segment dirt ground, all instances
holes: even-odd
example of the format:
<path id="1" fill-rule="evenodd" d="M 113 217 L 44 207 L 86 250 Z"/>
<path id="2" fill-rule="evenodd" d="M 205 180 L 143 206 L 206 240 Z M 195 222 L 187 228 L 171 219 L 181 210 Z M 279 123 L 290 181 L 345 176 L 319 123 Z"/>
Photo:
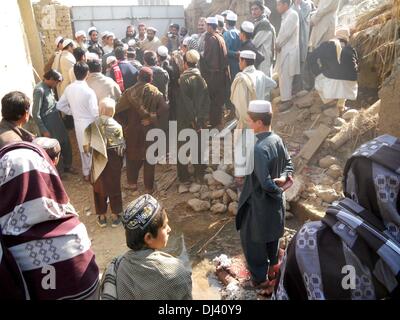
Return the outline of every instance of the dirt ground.
<path id="1" fill-rule="evenodd" d="M 239 235 L 235 228 L 234 217 L 227 214 L 217 215 L 207 212 L 195 213 L 185 203 L 194 196 L 190 194 L 177 194 L 178 184 L 176 180 L 166 193 L 156 196 L 164 205 L 169 215 L 169 219 L 172 230 L 168 246 L 165 250 L 175 255 L 180 255 L 183 248 L 182 244 L 184 239 L 185 250 L 183 254 L 193 268 L 193 299 L 221 299 L 219 291 L 220 286 L 214 274 L 215 268 L 212 263 L 212 259 L 224 253 L 230 257 L 236 257 L 242 254 Z M 62 179 L 72 204 L 79 213 L 81 221 L 85 224 L 92 242 L 92 247 L 96 255 L 96 260 L 101 272 L 114 257 L 127 251 L 123 227 L 111 228 L 110 221 L 107 228 L 102 229 L 97 225 L 91 185 L 83 181 L 80 175 L 68 175 Z M 156 173 L 156 183 L 170 178 L 175 169 L 173 166 L 157 166 Z M 74 153 L 74 166 L 80 173 L 81 168 L 74 131 L 70 131 L 70 138 Z M 123 196 L 124 208 L 140 194 L 123 189 Z M 298 229 L 300 224 L 295 218 L 288 222 L 287 228 Z M 122 177 L 122 185 L 126 185 L 126 174 L 123 170 Z M 139 188 L 142 193 L 144 188 L 141 180 L 139 180 Z M 211 239 L 221 228 L 222 229 L 215 238 Z"/>

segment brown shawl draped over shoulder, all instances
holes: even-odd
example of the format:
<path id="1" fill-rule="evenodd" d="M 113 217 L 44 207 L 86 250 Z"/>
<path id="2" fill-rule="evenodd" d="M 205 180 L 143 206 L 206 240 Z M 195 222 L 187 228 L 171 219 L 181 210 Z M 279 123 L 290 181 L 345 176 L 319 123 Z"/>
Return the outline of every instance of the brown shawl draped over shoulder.
<path id="1" fill-rule="evenodd" d="M 125 91 L 119 100 L 116 106 L 116 111 L 115 118 L 122 126 L 124 130 L 124 135 L 126 139 L 127 151 L 127 156 L 129 160 L 141 160 L 145 159 L 146 150 L 149 144 L 146 140 L 146 135 L 149 130 L 157 127 L 159 118 L 169 109 L 161 93 L 156 87 L 151 84 L 142 82 L 138 82 L 137 84 Z M 148 119 L 152 122 L 149 126 L 144 127 L 140 121 Z"/>

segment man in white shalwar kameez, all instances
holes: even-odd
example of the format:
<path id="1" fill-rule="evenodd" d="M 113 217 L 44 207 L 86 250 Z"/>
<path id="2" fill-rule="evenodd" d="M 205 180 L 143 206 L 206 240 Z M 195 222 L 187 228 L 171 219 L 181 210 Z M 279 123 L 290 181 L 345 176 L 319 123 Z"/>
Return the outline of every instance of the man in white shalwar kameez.
<path id="1" fill-rule="evenodd" d="M 248 107 L 251 101 L 258 100 L 263 100 L 270 95 L 271 90 L 276 87 L 276 82 L 267 76 L 261 71 L 255 69 L 256 55 L 253 51 L 245 50 L 240 53 L 240 57 L 239 64 L 241 72 L 237 74 L 231 88 L 231 101 L 235 107 L 238 124 L 236 129 L 248 129 L 247 118 Z M 253 149 L 248 146 L 249 144 L 245 137 L 245 131 L 240 134 L 235 134 L 235 159 L 237 159 L 241 156 L 237 153 L 245 149 L 247 155 Z M 243 182 L 242 180 L 245 175 L 249 174 L 250 166 L 249 168 L 250 163 L 248 162 L 244 165 L 235 162 L 235 175 L 237 183 Z M 248 155 L 245 159 L 250 159 Z"/>
<path id="2" fill-rule="evenodd" d="M 265 7 L 261 1 L 255 1 L 251 7 L 251 13 L 254 20 L 254 25 L 255 25 L 253 42 L 258 51 L 263 55 L 265 59 L 260 65 L 257 69 L 263 72 L 269 77 L 271 77 L 272 66 L 275 56 L 275 40 L 276 36 L 275 29 L 268 19 L 268 17 L 271 12 L 267 7 Z"/>
<path id="3" fill-rule="evenodd" d="M 91 166 L 91 156 L 85 153 L 84 152 L 83 145 L 84 131 L 99 115 L 98 103 L 95 92 L 90 88 L 86 82 L 89 73 L 89 69 L 86 63 L 80 62 L 74 66 L 74 73 L 77 80 L 67 87 L 64 93 L 57 104 L 57 109 L 68 115 L 72 115 L 74 120 L 75 130 L 78 145 L 82 162 L 82 170 L 86 181 L 89 181 L 89 178 Z"/>
<path id="4" fill-rule="evenodd" d="M 282 112 L 288 110 L 292 105 L 292 92 L 294 76 L 300 74 L 300 58 L 299 35 L 299 17 L 296 11 L 293 10 L 290 6 L 291 0 L 277 0 L 277 7 L 278 11 L 282 16 L 282 22 L 279 34 L 278 35 L 276 43 L 276 48 L 278 53 L 275 71 L 279 76 L 279 85 L 281 97 L 281 104 L 278 111 Z"/>
<path id="5" fill-rule="evenodd" d="M 317 10 L 312 14 L 311 18 L 311 22 L 312 30 L 310 38 L 310 43 L 311 51 L 318 47 L 322 43 L 330 40 L 334 38 L 337 25 L 337 14 L 339 6 L 339 0 L 320 0 L 315 2 L 317 5 Z"/>

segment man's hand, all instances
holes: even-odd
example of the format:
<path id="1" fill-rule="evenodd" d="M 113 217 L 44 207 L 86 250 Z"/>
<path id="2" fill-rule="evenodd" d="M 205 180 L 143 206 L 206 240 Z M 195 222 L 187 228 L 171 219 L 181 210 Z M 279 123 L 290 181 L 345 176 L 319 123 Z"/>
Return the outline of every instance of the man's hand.
<path id="1" fill-rule="evenodd" d="M 277 186 L 282 188 L 286 182 L 286 180 L 283 176 L 282 178 L 278 178 L 274 179 L 274 181 Z"/>
<path id="2" fill-rule="evenodd" d="M 50 138 L 51 138 L 51 135 L 49 131 L 45 131 L 44 133 L 43 131 L 43 137 Z"/>
<path id="3" fill-rule="evenodd" d="M 145 119 L 141 121 L 142 125 L 145 126 L 145 127 L 150 125 L 151 124 L 151 120 L 149 119 Z"/>

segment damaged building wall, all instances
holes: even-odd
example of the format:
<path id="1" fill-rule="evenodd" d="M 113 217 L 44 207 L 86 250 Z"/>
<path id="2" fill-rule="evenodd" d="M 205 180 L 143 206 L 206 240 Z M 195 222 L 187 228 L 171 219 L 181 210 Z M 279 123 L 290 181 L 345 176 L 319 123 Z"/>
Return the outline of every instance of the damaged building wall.
<path id="1" fill-rule="evenodd" d="M 395 65 L 391 76 L 385 80 L 381 89 L 379 93 L 381 100 L 381 107 L 379 117 L 379 123 L 378 127 L 379 131 L 379 134 L 390 134 L 400 138 L 400 90 L 399 92 L 400 84 L 400 57 Z"/>
<path id="2" fill-rule="evenodd" d="M 55 39 L 60 35 L 64 37 L 73 39 L 73 34 L 71 21 L 70 8 L 67 6 L 63 6 L 56 1 L 48 0 L 42 0 L 34 5 L 33 6 L 36 22 L 38 30 L 42 38 L 44 63 L 46 63 L 55 51 Z"/>

